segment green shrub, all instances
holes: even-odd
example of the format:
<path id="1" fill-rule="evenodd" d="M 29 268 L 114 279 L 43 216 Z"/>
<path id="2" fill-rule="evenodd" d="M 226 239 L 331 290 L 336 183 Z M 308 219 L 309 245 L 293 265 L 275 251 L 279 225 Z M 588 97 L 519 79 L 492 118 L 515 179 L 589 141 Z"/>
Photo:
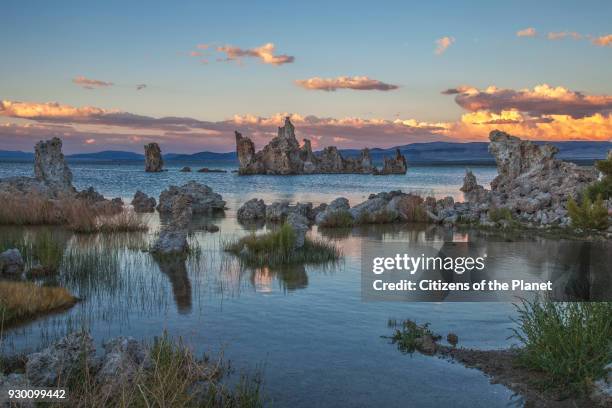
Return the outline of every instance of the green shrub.
<path id="1" fill-rule="evenodd" d="M 321 240 L 313 240 L 306 237 L 303 247 L 295 249 L 295 233 L 289 224 L 283 224 L 278 230 L 259 235 L 253 234 L 223 245 L 226 251 L 238 256 L 246 265 L 255 267 L 310 263 L 322 263 L 338 260 L 341 252 L 332 244 Z"/>
<path id="2" fill-rule="evenodd" d="M 493 207 L 489 209 L 488 216 L 490 220 L 494 222 L 498 222 L 502 220 L 511 221 L 513 221 L 513 219 L 511 211 L 507 208 L 499 208 Z"/>
<path id="3" fill-rule="evenodd" d="M 597 197 L 596 202 L 592 202 L 589 197 L 583 197 L 580 207 L 572 197 L 568 202 L 567 208 L 573 226 L 577 228 L 587 229 L 604 230 L 608 227 L 608 211 L 603 202 L 602 196 L 601 195 Z"/>
<path id="4" fill-rule="evenodd" d="M 528 368 L 544 372 L 549 381 L 544 385 L 565 388 L 572 392 L 579 393 L 587 392 L 592 382 L 606 374 L 604 368 L 612 359 L 612 302 L 586 302 L 556 303 L 547 299 L 536 299 L 532 302 L 524 300 L 517 306 L 518 314 L 518 328 L 513 330 L 515 336 L 523 345 L 518 358 L 518 363 Z"/>
<path id="5" fill-rule="evenodd" d="M 397 220 L 398 216 L 396 212 L 384 209 L 376 212 L 374 214 L 370 214 L 365 211 L 362 211 L 359 216 L 356 223 L 359 224 L 383 224 L 392 223 Z"/>
<path id="6" fill-rule="evenodd" d="M 592 200 L 596 200 L 600 195 L 605 200 L 612 198 L 612 155 L 609 153 L 607 160 L 601 160 L 596 162 L 595 166 L 603 175 L 602 179 L 591 184 L 585 190 L 585 195 Z"/>
<path id="7" fill-rule="evenodd" d="M 339 210 L 334 212 L 333 212 L 326 217 L 324 222 L 320 223 L 319 226 L 325 228 L 333 228 L 352 227 L 354 224 L 354 220 L 351 214 L 348 210 Z"/>
<path id="8" fill-rule="evenodd" d="M 399 350 L 404 353 L 412 353 L 417 350 L 422 351 L 422 342 L 424 338 L 431 337 L 432 340 L 437 341 L 441 339 L 441 336 L 431 331 L 428 323 L 421 325 L 418 324 L 414 321 L 407 319 L 398 324 L 396 320 L 389 320 L 388 326 L 395 328 L 395 332 L 391 338 L 392 343 L 397 345 Z"/>

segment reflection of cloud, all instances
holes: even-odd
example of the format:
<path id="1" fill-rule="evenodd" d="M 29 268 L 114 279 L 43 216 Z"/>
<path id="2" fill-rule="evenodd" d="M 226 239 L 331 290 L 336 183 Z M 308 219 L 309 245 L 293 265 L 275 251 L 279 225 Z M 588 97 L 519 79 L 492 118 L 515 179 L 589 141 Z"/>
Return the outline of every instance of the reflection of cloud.
<path id="1" fill-rule="evenodd" d="M 535 37 L 537 34 L 536 28 L 530 27 L 528 28 L 527 28 L 517 31 L 516 35 L 519 37 Z"/>
<path id="2" fill-rule="evenodd" d="M 217 47 L 217 51 L 225 53 L 227 61 L 238 61 L 244 57 L 251 57 L 258 58 L 263 64 L 282 65 L 288 63 L 293 63 L 295 58 L 293 56 L 285 55 L 274 55 L 275 49 L 275 45 L 272 43 L 268 43 L 259 47 L 250 49 L 244 49 L 229 45 L 221 46 Z"/>
<path id="3" fill-rule="evenodd" d="M 99 80 L 91 79 L 87 78 L 83 76 L 78 76 L 73 78 L 72 82 L 86 89 L 92 89 L 108 87 L 113 86 L 113 83 Z"/>
<path id="4" fill-rule="evenodd" d="M 455 41 L 456 40 L 452 37 L 446 36 L 436 40 L 435 42 L 437 45 L 435 52 L 438 56 L 444 53 Z"/>
<path id="5" fill-rule="evenodd" d="M 368 90 L 373 90 L 386 91 L 398 89 L 398 86 L 382 82 L 378 80 L 372 79 L 366 76 L 357 76 L 351 77 L 345 76 L 341 76 L 336 78 L 322 78 L 316 77 L 303 80 L 296 80 L 295 83 L 307 90 L 314 90 L 335 91 L 339 89 Z"/>

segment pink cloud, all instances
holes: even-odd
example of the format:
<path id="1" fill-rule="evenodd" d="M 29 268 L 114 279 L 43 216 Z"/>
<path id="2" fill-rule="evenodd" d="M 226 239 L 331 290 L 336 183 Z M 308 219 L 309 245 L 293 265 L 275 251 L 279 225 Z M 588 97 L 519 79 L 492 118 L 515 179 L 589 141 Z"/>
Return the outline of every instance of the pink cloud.
<path id="1" fill-rule="evenodd" d="M 517 31 L 516 34 L 519 37 L 535 37 L 537 34 L 536 28 L 530 27 L 528 28 L 527 28 Z"/>
<path id="2" fill-rule="evenodd" d="M 99 80 L 91 79 L 87 78 L 83 76 L 78 76 L 73 78 L 72 82 L 86 89 L 90 89 L 103 88 L 113 86 L 113 83 Z"/>
<path id="3" fill-rule="evenodd" d="M 564 31 L 566 32 L 549 32 L 547 36 L 548 40 L 558 40 L 563 39 L 568 37 L 576 40 L 580 40 L 584 37 L 582 34 L 575 32 L 568 32 Z"/>
<path id="4" fill-rule="evenodd" d="M 396 85 L 385 83 L 378 80 L 372 79 L 366 76 L 357 76 L 351 77 L 345 76 L 341 76 L 336 78 L 321 78 L 317 77 L 301 80 L 296 80 L 295 83 L 305 89 L 311 90 L 335 91 L 339 89 L 368 90 L 372 90 L 387 91 L 400 88 Z"/>
<path id="5" fill-rule="evenodd" d="M 262 63 L 267 64 L 276 65 L 276 66 L 294 62 L 295 58 L 289 55 L 275 55 L 275 45 L 272 43 L 268 43 L 259 47 L 250 49 L 244 49 L 229 45 L 221 46 L 217 47 L 217 51 L 221 52 L 226 54 L 226 61 L 238 61 L 242 58 L 258 58 Z"/>
<path id="6" fill-rule="evenodd" d="M 455 39 L 452 37 L 446 36 L 436 40 L 435 42 L 437 45 L 435 52 L 438 56 L 442 54 L 454 43 L 455 43 Z"/>
<path id="7" fill-rule="evenodd" d="M 594 38 L 591 40 L 593 44 L 602 47 L 608 46 L 612 46 L 612 34 L 607 34 L 609 35 L 606 35 Z"/>

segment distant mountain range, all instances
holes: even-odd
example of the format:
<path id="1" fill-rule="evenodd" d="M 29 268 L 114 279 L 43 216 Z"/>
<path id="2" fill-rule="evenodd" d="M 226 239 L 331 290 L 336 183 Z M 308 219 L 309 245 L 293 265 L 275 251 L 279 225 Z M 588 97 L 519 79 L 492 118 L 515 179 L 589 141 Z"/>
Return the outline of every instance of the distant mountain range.
<path id="1" fill-rule="evenodd" d="M 488 142 L 455 143 L 445 142 L 431 142 L 429 143 L 415 143 L 397 147 L 406 157 L 409 163 L 422 165 L 427 164 L 494 164 L 494 158 L 488 153 Z M 559 149 L 558 158 L 579 163 L 590 163 L 597 159 L 601 159 L 606 157 L 608 150 L 612 149 L 612 142 L 576 141 L 568 141 L 566 142 L 553 142 Z M 144 161 L 144 156 L 138 153 L 122 151 L 100 151 L 102 152 L 66 155 L 68 162 L 104 162 L 127 161 Z M 170 153 L 163 155 L 164 159 L 169 162 L 198 162 L 202 163 L 211 161 L 224 162 L 233 162 L 237 160 L 235 152 L 220 153 L 204 151 L 192 154 L 184 154 Z M 33 161 L 33 153 L 18 151 L 8 151 L 0 150 L 0 160 L 7 161 Z M 394 155 L 396 147 L 389 149 L 374 148 L 370 150 L 371 155 L 374 162 L 381 163 L 384 157 Z M 339 151 L 346 157 L 358 156 L 361 149 L 344 149 Z M 546 142 L 535 142 L 543 145 Z"/>

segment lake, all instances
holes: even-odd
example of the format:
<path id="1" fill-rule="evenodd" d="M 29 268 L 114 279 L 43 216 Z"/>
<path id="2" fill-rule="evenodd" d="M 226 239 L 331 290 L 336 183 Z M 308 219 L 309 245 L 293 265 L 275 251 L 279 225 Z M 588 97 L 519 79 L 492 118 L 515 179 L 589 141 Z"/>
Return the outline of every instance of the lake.
<path id="1" fill-rule="evenodd" d="M 268 176 L 239 176 L 234 173 L 179 173 L 185 163 L 170 163 L 166 172 L 146 174 L 141 163 L 105 164 L 71 164 L 75 185 L 80 189 L 92 186 L 108 198 L 119 196 L 128 204 L 137 189 L 156 197 L 169 185 L 195 180 L 222 194 L 229 208 L 224 217 L 194 218 L 191 245 L 201 249 L 180 264 L 158 264 L 145 250 L 161 222 L 156 215 L 150 216 L 151 231 L 103 236 L 74 235 L 60 229 L 1 227 L 0 237 L 22 236 L 32 238 L 46 231 L 65 247 L 66 264 L 56 281 L 84 300 L 68 311 L 45 317 L 5 332 L 2 346 L 5 352 L 33 350 L 74 329 L 87 326 L 98 343 L 121 334 L 149 340 L 167 330 L 172 336 L 180 336 L 198 352 L 224 353 L 238 371 L 263 370 L 264 391 L 271 405 L 282 407 L 335 406 L 505 407 L 522 405 L 522 400 L 502 385 L 492 385 L 482 373 L 442 359 L 415 354 L 405 356 L 383 336 L 391 335 L 388 319 L 413 319 L 420 323 L 429 322 L 436 333 L 457 333 L 460 346 L 487 349 L 508 347 L 515 342 L 510 338 L 515 306 L 507 302 L 363 302 L 361 291 L 361 248 L 366 242 L 407 241 L 414 242 L 471 241 L 485 246 L 492 238 L 473 231 L 456 231 L 442 227 L 417 225 L 369 226 L 346 231 L 325 232 L 313 227 L 310 236 L 333 240 L 345 256 L 337 265 L 244 269 L 232 256 L 221 251 L 222 243 L 250 232 L 236 221 L 236 208 L 252 197 L 264 198 L 267 204 L 277 200 L 322 203 L 343 195 L 354 205 L 373 193 L 398 189 L 463 199 L 459 190 L 465 173 L 465 166 L 411 167 L 406 175 L 390 176 L 350 175 Z M 538 254 L 508 251 L 508 265 L 520 265 L 520 275 L 540 275 L 544 262 L 555 262 L 553 253 Z M 31 163 L 0 163 L 0 177 L 32 174 Z M 495 167 L 472 167 L 480 183 L 486 185 L 497 175 Z M 220 232 L 212 234 L 199 228 L 211 221 L 220 227 Z M 536 239 L 532 245 L 555 246 L 555 241 Z M 232 167 L 207 163 L 207 167 Z"/>

